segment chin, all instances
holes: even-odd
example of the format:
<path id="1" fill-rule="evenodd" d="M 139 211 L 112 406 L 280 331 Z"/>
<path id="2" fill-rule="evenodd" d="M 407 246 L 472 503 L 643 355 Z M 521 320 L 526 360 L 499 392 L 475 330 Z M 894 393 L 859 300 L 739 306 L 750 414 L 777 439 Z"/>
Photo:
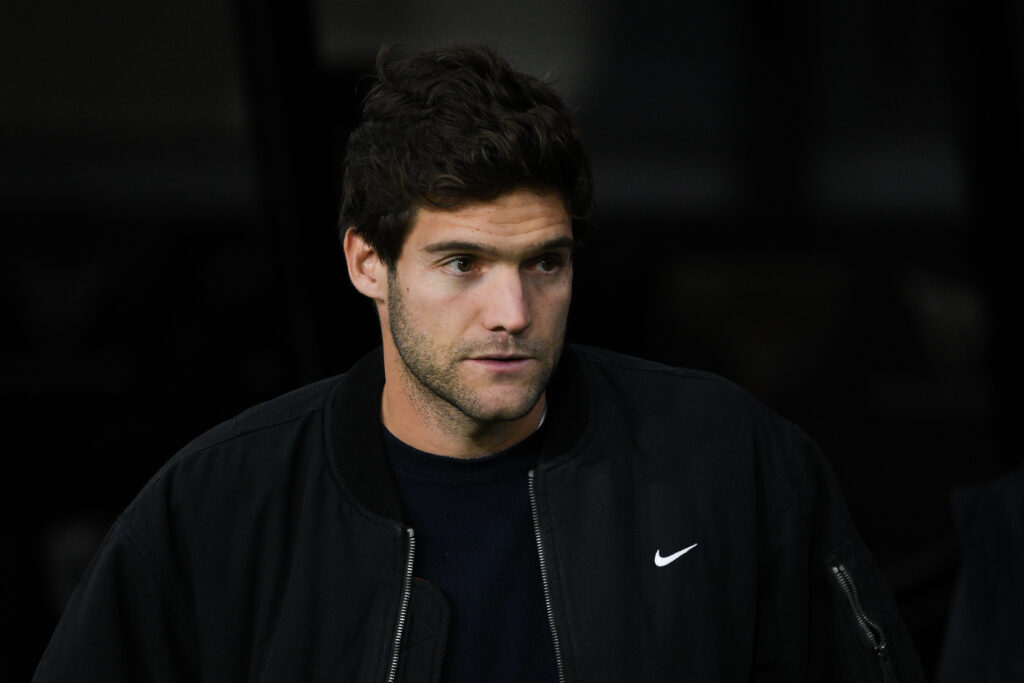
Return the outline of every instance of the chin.
<path id="1" fill-rule="evenodd" d="M 527 416 L 536 406 L 540 396 L 532 397 L 521 397 L 517 400 L 496 401 L 492 402 L 484 401 L 477 402 L 471 406 L 458 406 L 462 412 L 472 418 L 481 422 L 509 422 L 521 419 Z"/>

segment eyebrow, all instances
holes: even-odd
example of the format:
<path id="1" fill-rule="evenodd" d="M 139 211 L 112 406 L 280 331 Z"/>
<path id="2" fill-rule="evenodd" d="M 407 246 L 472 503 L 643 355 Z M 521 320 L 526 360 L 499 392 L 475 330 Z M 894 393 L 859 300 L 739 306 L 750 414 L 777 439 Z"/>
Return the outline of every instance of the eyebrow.
<path id="1" fill-rule="evenodd" d="M 423 247 L 423 251 L 430 254 L 465 252 L 469 253 L 488 254 L 492 255 L 498 253 L 499 249 L 479 243 L 467 241 L 451 240 L 429 244 Z M 572 237 L 561 237 L 544 242 L 529 249 L 529 251 L 538 253 L 548 251 L 563 249 L 573 250 L 577 244 Z"/>

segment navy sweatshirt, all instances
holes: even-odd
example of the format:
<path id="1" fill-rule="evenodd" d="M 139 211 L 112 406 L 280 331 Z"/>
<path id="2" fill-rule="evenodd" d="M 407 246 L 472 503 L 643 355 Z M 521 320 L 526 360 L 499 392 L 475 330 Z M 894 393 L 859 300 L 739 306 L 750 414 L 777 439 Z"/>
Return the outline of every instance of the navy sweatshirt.
<path id="1" fill-rule="evenodd" d="M 386 448 L 409 524 L 417 535 L 414 574 L 440 588 L 451 605 L 451 625 L 444 659 L 442 680 L 448 682 L 556 681 L 555 653 L 547 620 L 528 490 L 528 471 L 537 464 L 540 431 L 505 451 L 476 459 L 459 459 L 421 452 L 402 442 L 385 430 Z"/>

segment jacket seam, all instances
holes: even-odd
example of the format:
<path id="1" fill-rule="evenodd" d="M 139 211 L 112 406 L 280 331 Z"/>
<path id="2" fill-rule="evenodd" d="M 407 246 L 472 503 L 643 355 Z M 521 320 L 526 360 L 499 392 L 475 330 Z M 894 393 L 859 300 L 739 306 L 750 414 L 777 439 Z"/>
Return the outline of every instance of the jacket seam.
<path id="1" fill-rule="evenodd" d="M 580 352 L 589 356 L 588 360 L 596 364 L 611 367 L 622 370 L 663 375 L 675 377 L 681 377 L 713 383 L 733 384 L 730 380 L 715 374 L 683 368 L 675 368 L 670 366 L 652 365 L 638 365 L 603 357 L 590 356 L 584 347 Z"/>
<path id="2" fill-rule="evenodd" d="M 275 428 L 307 418 L 317 413 L 322 413 L 324 409 L 322 405 L 310 407 L 299 414 L 280 418 L 276 420 L 240 429 L 213 442 L 188 450 L 181 451 L 183 457 L 190 457 L 216 447 L 221 446 L 236 439 L 259 432 Z M 227 422 L 232 429 L 238 424 L 238 416 Z"/>
<path id="3" fill-rule="evenodd" d="M 774 517 L 774 522 L 772 531 L 774 554 L 786 551 L 783 544 L 782 533 L 790 513 L 800 495 L 809 490 L 804 481 L 795 482 L 787 478 L 789 489 L 783 499 L 783 504 L 778 510 Z M 788 422 L 783 422 L 789 427 L 786 431 L 787 439 L 785 450 L 786 461 L 784 464 L 787 471 L 796 471 L 803 474 L 803 463 L 796 462 L 798 458 L 796 443 L 798 432 L 796 426 Z"/>
<path id="4" fill-rule="evenodd" d="M 122 535 L 145 564 L 150 573 L 156 580 L 165 596 L 171 600 L 183 621 L 189 637 L 189 646 L 192 650 L 193 657 L 197 670 L 199 667 L 198 632 L 195 630 L 190 613 L 178 586 L 163 575 L 145 543 L 134 535 L 130 523 L 122 516 L 114 520 L 114 525 L 120 530 Z"/>
<path id="5" fill-rule="evenodd" d="M 273 422 L 264 424 L 233 433 L 215 441 L 192 449 L 183 449 L 170 458 L 161 468 L 145 485 L 125 509 L 125 513 L 130 513 L 134 511 L 145 492 L 168 477 L 172 471 L 212 450 L 216 449 L 235 440 L 255 433 L 280 427 L 313 416 L 317 413 L 323 413 L 323 407 L 314 407 L 300 414 Z M 227 424 L 233 424 L 232 420 Z"/>

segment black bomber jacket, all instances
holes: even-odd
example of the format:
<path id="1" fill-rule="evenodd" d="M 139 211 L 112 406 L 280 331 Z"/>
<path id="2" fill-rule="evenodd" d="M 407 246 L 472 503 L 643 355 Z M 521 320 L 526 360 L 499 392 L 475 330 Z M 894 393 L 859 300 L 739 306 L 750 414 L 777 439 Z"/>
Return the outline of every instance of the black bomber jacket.
<path id="1" fill-rule="evenodd" d="M 732 384 L 711 374 L 672 368 L 590 348 L 569 346 L 548 389 L 548 415 L 541 460 L 529 480 L 544 586 L 560 676 L 564 681 L 923 681 L 920 663 L 884 579 L 856 534 L 829 466 L 807 436 Z M 384 454 L 379 415 L 383 368 L 379 349 L 345 372 L 255 407 L 199 437 L 168 461 L 115 522 L 74 594 L 37 668 L 34 681 L 437 681 L 446 641 L 448 606 L 439 590 L 414 576 L 415 533 L 402 522 L 402 508 Z"/>

